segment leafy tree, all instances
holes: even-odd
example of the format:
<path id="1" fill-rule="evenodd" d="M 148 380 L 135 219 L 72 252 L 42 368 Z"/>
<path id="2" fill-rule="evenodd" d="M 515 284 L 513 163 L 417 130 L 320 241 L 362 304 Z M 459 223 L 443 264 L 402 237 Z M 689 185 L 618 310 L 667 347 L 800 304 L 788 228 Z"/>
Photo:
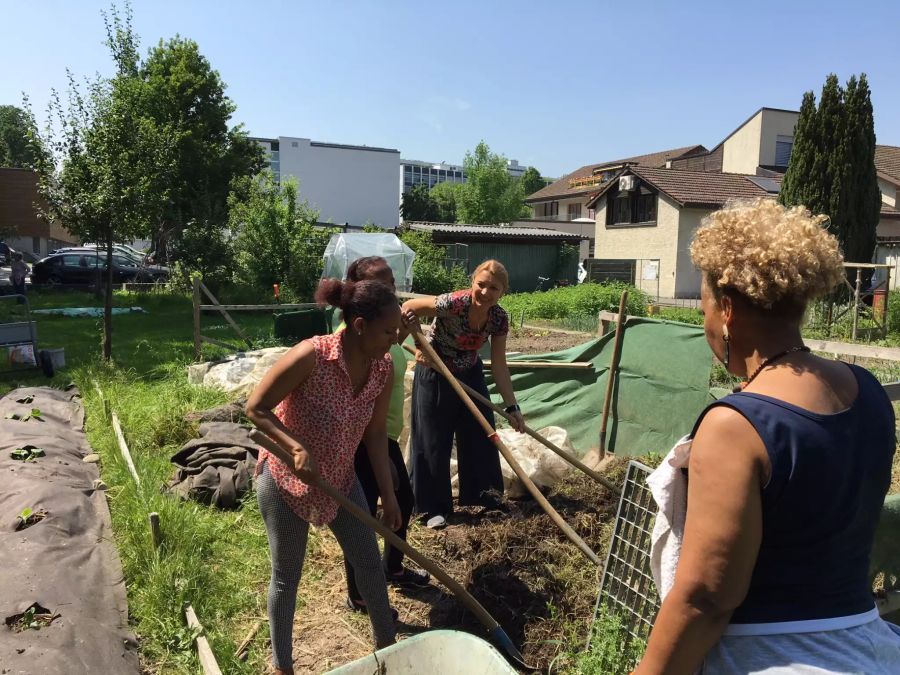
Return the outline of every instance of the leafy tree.
<path id="1" fill-rule="evenodd" d="M 413 265 L 413 281 L 412 292 L 436 295 L 469 286 L 468 274 L 465 269 L 458 265 L 447 266 L 445 248 L 434 244 L 431 232 L 415 231 L 407 229 L 397 232 L 400 239 L 416 253 Z"/>
<path id="2" fill-rule="evenodd" d="M 829 229 L 837 237 L 846 259 L 851 262 L 869 262 L 874 251 L 876 231 L 881 203 L 874 163 L 875 140 L 873 116 L 870 93 L 865 75 L 851 77 L 845 91 L 833 73 L 826 79 L 817 108 L 813 92 L 807 92 L 804 96 L 796 129 L 791 159 L 779 195 L 779 201 L 786 205 L 802 204 L 814 213 L 823 213 L 829 216 Z"/>
<path id="3" fill-rule="evenodd" d="M 25 110 L 12 105 L 1 105 L 0 110 L 0 167 L 31 168 L 35 166 L 39 159 L 45 158 L 46 152 L 43 147 L 35 142 L 37 138 L 33 120 Z"/>
<path id="4" fill-rule="evenodd" d="M 538 191 L 546 186 L 546 182 L 543 178 L 538 170 L 533 167 L 528 167 L 524 172 L 520 179 L 524 196 L 527 197 Z"/>
<path id="5" fill-rule="evenodd" d="M 298 201 L 297 183 L 290 179 L 278 185 L 270 172 L 265 172 L 263 180 L 244 178 L 240 190 L 233 192 L 229 200 L 229 230 L 236 233 L 236 265 L 238 278 L 258 288 L 268 289 L 278 282 L 291 295 L 299 299 L 311 299 L 323 270 L 323 255 L 331 235 L 340 230 L 315 226 L 320 215 L 304 201 Z"/>
<path id="6" fill-rule="evenodd" d="M 437 208 L 437 222 L 448 223 L 457 223 L 457 207 L 464 184 L 448 181 L 444 181 L 434 186 L 430 191 L 430 196 Z"/>
<path id="7" fill-rule="evenodd" d="M 438 209 L 437 205 L 429 194 L 429 190 L 426 184 L 420 183 L 415 185 L 407 192 L 403 194 L 400 208 L 402 217 L 404 221 L 420 221 L 433 222 L 438 220 Z"/>
<path id="8" fill-rule="evenodd" d="M 48 128 L 44 135 L 33 134 L 34 141 L 48 148 L 48 155 L 38 160 L 39 188 L 47 203 L 46 218 L 63 222 L 68 230 L 82 239 L 106 244 L 106 277 L 103 343 L 103 357 L 109 359 L 112 353 L 112 243 L 147 236 L 158 226 L 166 207 L 175 161 L 176 131 L 147 114 L 152 93 L 138 74 L 138 38 L 132 28 L 130 6 L 126 5 L 124 17 L 113 9 L 110 16 L 103 14 L 109 47 L 116 69 L 114 77 L 96 79 L 88 83 L 86 93 L 81 90 L 70 72 L 68 99 L 64 106 L 56 92 L 52 92 Z"/>
<path id="9" fill-rule="evenodd" d="M 467 180 L 460 192 L 460 198 L 457 207 L 457 217 L 460 222 L 476 224 L 497 224 L 513 221 L 524 215 L 525 210 L 523 202 L 524 196 L 520 182 L 508 175 L 506 158 L 491 152 L 489 146 L 483 141 L 476 146 L 474 151 L 466 154 L 464 164 Z"/>
<path id="10" fill-rule="evenodd" d="M 262 147 L 248 139 L 241 126 L 228 126 L 236 106 L 225 94 L 226 87 L 219 74 L 201 53 L 196 42 L 177 36 L 152 48 L 140 66 L 139 75 L 151 93 L 149 113 L 158 124 L 170 126 L 178 133 L 175 151 L 176 162 L 169 190 L 170 196 L 158 237 L 172 241 L 173 256 L 203 273 L 206 280 L 228 260 L 222 261 L 224 237 L 221 231 L 228 219 L 228 196 L 234 180 L 258 174 L 265 165 Z"/>

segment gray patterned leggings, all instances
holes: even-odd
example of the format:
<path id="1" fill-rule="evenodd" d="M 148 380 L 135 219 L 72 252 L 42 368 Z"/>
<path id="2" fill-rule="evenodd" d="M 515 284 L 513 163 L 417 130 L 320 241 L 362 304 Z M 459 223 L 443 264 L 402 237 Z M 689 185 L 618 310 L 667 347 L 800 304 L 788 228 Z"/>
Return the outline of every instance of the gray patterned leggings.
<path id="1" fill-rule="evenodd" d="M 268 595 L 268 612 L 273 651 L 273 662 L 276 668 L 287 669 L 292 668 L 292 632 L 298 585 L 303 567 L 309 523 L 300 518 L 282 499 L 267 464 L 257 480 L 257 499 L 266 528 L 272 560 L 272 575 Z M 357 586 L 368 608 L 376 646 L 380 648 L 394 642 L 396 631 L 389 604 L 382 562 L 374 532 L 341 507 L 329 526 L 342 549 L 347 560 L 353 565 Z M 364 511 L 369 512 L 360 484 L 356 480 L 349 496 Z"/>

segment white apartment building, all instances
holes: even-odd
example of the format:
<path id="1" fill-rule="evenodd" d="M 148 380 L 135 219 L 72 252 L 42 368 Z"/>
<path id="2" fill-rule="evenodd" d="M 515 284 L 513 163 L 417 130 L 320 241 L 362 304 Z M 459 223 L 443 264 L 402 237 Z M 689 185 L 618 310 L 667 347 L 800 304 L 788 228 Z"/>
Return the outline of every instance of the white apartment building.
<path id="1" fill-rule="evenodd" d="M 400 159 L 400 196 L 406 193 L 416 185 L 421 184 L 427 185 L 429 189 L 442 182 L 450 182 L 463 183 L 467 180 L 463 166 L 450 164 L 445 162 L 435 163 L 416 160 Z M 507 163 L 507 171 L 513 178 L 520 178 L 528 167 L 519 164 L 518 160 L 510 159 Z"/>
<path id="2" fill-rule="evenodd" d="M 268 152 L 269 166 L 278 182 L 291 177 L 297 179 L 299 196 L 320 212 L 319 221 L 341 225 L 362 226 L 369 223 L 389 228 L 395 228 L 399 222 L 399 209 L 397 197 L 397 175 L 400 165 L 400 151 L 395 149 L 319 142 L 297 137 L 280 137 L 276 138 L 252 138 Z"/>

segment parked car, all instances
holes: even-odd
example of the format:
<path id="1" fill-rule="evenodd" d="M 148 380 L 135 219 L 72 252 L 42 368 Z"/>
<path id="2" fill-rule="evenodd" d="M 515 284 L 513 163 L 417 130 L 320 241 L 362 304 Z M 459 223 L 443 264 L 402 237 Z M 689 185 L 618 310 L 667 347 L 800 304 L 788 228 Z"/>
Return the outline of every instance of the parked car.
<path id="1" fill-rule="evenodd" d="M 101 251 L 86 249 L 78 251 L 69 251 L 48 256 L 32 266 L 31 277 L 32 283 L 36 285 L 89 285 L 95 283 L 98 268 L 106 279 L 106 259 Z M 124 255 L 113 254 L 113 283 L 136 282 L 162 282 L 168 280 L 168 270 L 146 267 Z"/>
<path id="2" fill-rule="evenodd" d="M 166 267 L 152 264 L 146 257 L 138 253 L 133 253 L 131 248 L 120 245 L 113 245 L 113 254 L 129 259 L 139 266 L 152 269 L 158 272 L 168 274 L 170 270 Z M 104 248 L 100 248 L 90 245 L 75 247 L 66 247 L 55 250 L 52 254 L 85 254 L 96 257 L 105 258 L 106 254 Z"/>

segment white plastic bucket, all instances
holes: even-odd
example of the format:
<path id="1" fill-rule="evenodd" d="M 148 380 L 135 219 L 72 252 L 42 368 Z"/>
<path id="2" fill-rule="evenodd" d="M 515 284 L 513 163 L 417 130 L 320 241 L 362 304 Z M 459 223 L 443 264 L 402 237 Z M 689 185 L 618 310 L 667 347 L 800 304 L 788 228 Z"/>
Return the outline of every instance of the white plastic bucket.
<path id="1" fill-rule="evenodd" d="M 367 656 L 330 671 L 330 675 L 370 675 L 383 672 L 389 675 L 420 675 L 424 673 L 439 673 L 443 675 L 512 675 L 517 673 L 492 645 L 476 636 L 463 632 L 448 630 L 434 630 L 411 637 Z"/>

